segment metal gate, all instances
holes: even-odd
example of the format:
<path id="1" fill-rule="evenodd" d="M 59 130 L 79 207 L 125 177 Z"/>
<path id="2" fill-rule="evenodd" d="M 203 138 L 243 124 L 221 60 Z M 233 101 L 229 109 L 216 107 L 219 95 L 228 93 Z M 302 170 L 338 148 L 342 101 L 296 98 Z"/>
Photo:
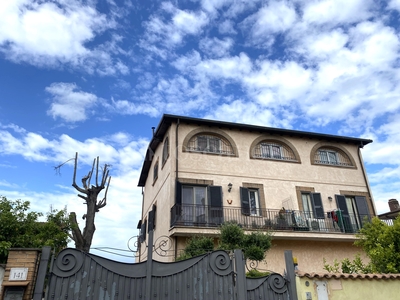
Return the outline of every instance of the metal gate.
<path id="1" fill-rule="evenodd" d="M 52 263 L 45 294 L 45 300 L 77 299 L 114 300 L 122 299 L 143 300 L 155 299 L 184 300 L 192 299 L 199 300 L 219 299 L 224 300 L 277 299 L 297 299 L 291 284 L 294 284 L 294 279 L 285 278 L 279 274 L 272 274 L 267 277 L 252 279 L 246 278 L 243 254 L 241 250 L 237 250 L 230 256 L 226 251 L 217 251 L 179 262 L 165 263 L 152 260 L 134 264 L 117 262 L 95 255 L 69 248 L 63 250 Z M 35 296 L 43 293 L 39 290 L 35 290 Z M 41 263 L 47 264 L 46 260 Z"/>

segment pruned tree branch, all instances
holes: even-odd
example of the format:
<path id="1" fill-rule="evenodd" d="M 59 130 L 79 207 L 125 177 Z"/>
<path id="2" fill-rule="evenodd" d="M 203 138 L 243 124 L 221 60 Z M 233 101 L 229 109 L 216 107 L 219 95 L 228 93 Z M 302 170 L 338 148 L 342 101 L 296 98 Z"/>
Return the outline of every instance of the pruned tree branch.
<path id="1" fill-rule="evenodd" d="M 78 194 L 78 197 L 84 199 L 87 206 L 87 211 L 82 218 L 85 220 L 85 226 L 82 233 L 79 228 L 72 232 L 75 243 L 77 248 L 85 252 L 89 252 L 95 230 L 96 230 L 95 223 L 95 214 L 102 208 L 106 206 L 107 202 L 107 194 L 111 179 L 109 175 L 109 165 L 105 164 L 101 176 L 101 183 L 99 186 L 99 157 L 94 159 L 91 171 L 87 175 L 82 178 L 82 187 L 79 187 L 76 183 L 76 177 L 78 157 L 78 153 L 76 153 L 74 167 L 73 181 L 72 186 L 79 192 L 84 195 Z M 91 185 L 90 182 L 93 172 L 96 172 L 96 185 Z M 104 199 L 97 201 L 99 194 L 105 187 Z M 71 217 L 77 225 L 75 212 Z M 97 170 L 94 170 L 95 166 Z"/>
<path id="2" fill-rule="evenodd" d="M 62 163 L 59 165 L 54 167 L 54 169 L 58 175 L 61 174 L 60 169 L 61 171 L 61 167 L 70 161 L 74 160 L 76 158 L 72 158 L 70 159 L 69 159 L 63 163 Z"/>
<path id="3" fill-rule="evenodd" d="M 75 242 L 75 245 L 77 249 L 81 249 L 84 243 L 84 240 L 81 232 L 78 225 L 75 212 L 71 212 L 69 216 L 70 221 L 72 226 L 72 238 Z"/>

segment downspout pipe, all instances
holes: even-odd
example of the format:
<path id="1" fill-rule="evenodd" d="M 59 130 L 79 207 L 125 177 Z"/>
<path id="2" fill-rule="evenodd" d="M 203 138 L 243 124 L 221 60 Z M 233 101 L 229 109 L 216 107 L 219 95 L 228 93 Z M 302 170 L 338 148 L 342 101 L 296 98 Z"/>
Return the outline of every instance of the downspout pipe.
<path id="1" fill-rule="evenodd" d="M 363 148 L 363 147 L 362 143 L 358 148 L 358 155 L 360 162 L 361 167 L 363 174 L 364 179 L 366 183 L 367 189 L 370 196 L 371 200 L 372 207 L 374 211 L 373 213 L 375 216 L 377 215 L 376 210 L 375 204 L 373 198 L 370 185 L 368 179 L 361 153 L 361 148 Z"/>
<path id="2" fill-rule="evenodd" d="M 175 153 L 176 151 L 175 158 L 175 182 L 174 199 L 173 197 L 175 203 L 176 200 L 178 183 L 179 169 L 179 144 L 178 136 L 179 132 L 180 119 L 178 118 L 177 120 L 175 134 Z M 177 237 L 175 237 L 175 245 L 174 249 L 175 254 L 175 258 L 177 257 L 178 253 L 177 249 L 178 243 Z"/>

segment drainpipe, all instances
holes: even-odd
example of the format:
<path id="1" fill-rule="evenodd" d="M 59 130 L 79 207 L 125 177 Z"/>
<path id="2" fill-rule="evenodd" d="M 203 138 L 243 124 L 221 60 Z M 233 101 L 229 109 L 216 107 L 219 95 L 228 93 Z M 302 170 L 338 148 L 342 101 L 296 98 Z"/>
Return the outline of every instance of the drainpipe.
<path id="1" fill-rule="evenodd" d="M 176 165 L 175 166 L 176 170 L 175 171 L 175 182 L 174 197 L 174 201 L 176 200 L 177 192 L 177 186 L 179 171 L 179 166 L 178 161 L 179 161 L 178 157 L 179 151 L 178 144 L 179 146 L 178 135 L 179 131 L 180 119 L 177 119 L 177 121 L 175 133 L 175 150 L 176 154 L 175 161 Z M 175 239 L 175 250 L 174 248 L 175 255 L 175 259 L 177 256 L 177 251 L 178 241 L 176 236 Z"/>
<path id="2" fill-rule="evenodd" d="M 361 167 L 366 184 L 369 195 L 370 195 L 372 207 L 374 211 L 375 212 L 373 212 L 376 217 L 377 213 L 376 215 L 376 209 L 375 204 L 373 200 L 373 194 L 372 196 L 370 185 L 367 176 L 363 160 L 362 158 L 361 149 L 364 146 L 361 144 L 358 149 L 358 154 L 360 162 Z"/>
<path id="3" fill-rule="evenodd" d="M 142 250 L 141 243 L 138 237 L 138 244 L 137 248 L 138 248 L 137 250 L 139 255 L 138 256 L 139 262 L 141 262 L 141 258 L 142 254 L 141 252 Z M 142 206 L 141 217 L 142 223 L 144 219 L 143 215 L 144 207 L 144 187 L 142 187 Z M 139 229 L 139 237 L 140 235 L 140 230 L 142 229 Z"/>
<path id="4" fill-rule="evenodd" d="M 178 145 L 179 143 L 178 138 L 178 131 L 180 123 L 180 121 L 178 118 L 176 126 L 175 138 L 176 154 L 176 159 L 175 157 L 176 163 L 176 168 L 175 172 L 176 176 L 175 178 L 177 182 L 178 179 L 178 156 L 179 152 Z M 175 192 L 176 194 L 176 189 Z"/>

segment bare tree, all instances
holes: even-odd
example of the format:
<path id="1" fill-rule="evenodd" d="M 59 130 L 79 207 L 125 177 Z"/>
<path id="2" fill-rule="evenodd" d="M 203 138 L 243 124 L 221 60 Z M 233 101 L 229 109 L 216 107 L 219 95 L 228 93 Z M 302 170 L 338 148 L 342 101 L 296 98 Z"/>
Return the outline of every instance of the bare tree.
<path id="1" fill-rule="evenodd" d="M 78 197 L 84 199 L 87 206 L 87 212 L 82 217 L 85 221 L 85 226 L 82 233 L 78 225 L 76 214 L 75 212 L 71 212 L 69 217 L 72 224 L 72 238 L 75 242 L 75 248 L 85 252 L 89 252 L 96 227 L 95 226 L 95 214 L 106 205 L 106 200 L 108 189 L 111 179 L 109 175 L 109 165 L 105 164 L 101 172 L 101 179 L 99 183 L 99 157 L 94 159 L 91 171 L 87 175 L 82 178 L 82 187 L 79 187 L 76 183 L 76 177 L 78 157 L 78 153 L 75 154 L 73 181 L 72 186 L 79 192 Z M 99 201 L 97 199 L 100 193 L 105 187 L 105 193 L 103 199 Z M 95 185 L 91 185 L 92 176 L 95 171 Z"/>

